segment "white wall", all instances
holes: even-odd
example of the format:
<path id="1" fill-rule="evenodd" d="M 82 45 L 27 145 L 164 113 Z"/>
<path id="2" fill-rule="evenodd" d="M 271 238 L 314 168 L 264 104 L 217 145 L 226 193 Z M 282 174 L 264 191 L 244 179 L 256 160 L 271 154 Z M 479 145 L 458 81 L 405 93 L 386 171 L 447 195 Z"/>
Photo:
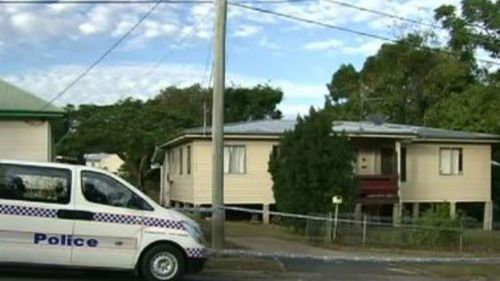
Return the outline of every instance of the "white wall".
<path id="1" fill-rule="evenodd" d="M 50 161 L 52 157 L 51 152 L 52 147 L 51 138 L 51 127 L 49 121 L 8 121 L 0 120 L 0 159 L 39 161 Z"/>

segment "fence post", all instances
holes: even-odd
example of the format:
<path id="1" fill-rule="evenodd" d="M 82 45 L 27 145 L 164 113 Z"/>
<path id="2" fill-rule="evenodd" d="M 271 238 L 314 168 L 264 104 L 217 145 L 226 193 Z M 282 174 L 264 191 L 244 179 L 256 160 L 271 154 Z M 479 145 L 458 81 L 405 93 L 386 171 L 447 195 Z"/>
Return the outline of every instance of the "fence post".
<path id="1" fill-rule="evenodd" d="M 367 232 L 367 216 L 366 213 L 363 217 L 363 239 L 362 244 L 364 248 L 366 246 Z"/>
<path id="2" fill-rule="evenodd" d="M 463 236 L 464 234 L 463 223 L 461 223 L 459 233 L 459 252 L 462 252 L 463 250 Z"/>
<path id="3" fill-rule="evenodd" d="M 335 204 L 335 213 L 334 222 L 333 237 L 333 241 L 337 240 L 336 239 L 337 234 L 338 220 L 338 212 L 339 204 Z"/>
<path id="4" fill-rule="evenodd" d="M 329 212 L 328 215 L 328 219 L 326 221 L 326 234 L 325 241 L 328 245 L 329 244 L 332 242 L 332 212 Z"/>

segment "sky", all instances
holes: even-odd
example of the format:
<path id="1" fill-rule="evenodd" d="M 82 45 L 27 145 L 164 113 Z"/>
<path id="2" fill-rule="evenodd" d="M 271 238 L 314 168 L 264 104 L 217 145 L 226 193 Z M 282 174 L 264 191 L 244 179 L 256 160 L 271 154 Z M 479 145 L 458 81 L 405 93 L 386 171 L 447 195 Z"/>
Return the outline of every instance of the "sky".
<path id="1" fill-rule="evenodd" d="M 310 106 L 322 106 L 332 74 L 343 64 L 351 63 L 359 70 L 367 57 L 375 54 L 384 41 L 349 33 L 294 21 L 230 6 L 228 11 L 227 42 L 227 85 L 248 86 L 266 83 L 284 90 L 284 101 L 279 105 L 285 116 L 291 117 L 308 112 Z M 154 4 L 118 4 L 106 5 L 56 4 L 50 5 L 0 4 L 0 77 L 48 100 L 52 99 L 100 56 L 124 34 L 151 8 Z M 128 97 L 144 99 L 153 97 L 162 87 L 173 86 L 185 87 L 197 83 L 208 85 L 211 76 L 214 12 L 214 4 L 173 4 L 163 3 L 121 44 L 76 85 L 55 101 L 56 105 L 89 103 L 106 104 Z M 390 18 L 331 3 L 325 0 L 290 3 L 271 3 L 247 4 L 257 7 L 392 38 L 413 30 L 427 30 L 429 27 L 406 23 Z M 338 0 L 357 6 L 431 23 L 433 22 L 433 10 L 443 4 L 459 5 L 459 0 Z M 438 34 L 444 36 L 445 32 L 437 29 Z"/>

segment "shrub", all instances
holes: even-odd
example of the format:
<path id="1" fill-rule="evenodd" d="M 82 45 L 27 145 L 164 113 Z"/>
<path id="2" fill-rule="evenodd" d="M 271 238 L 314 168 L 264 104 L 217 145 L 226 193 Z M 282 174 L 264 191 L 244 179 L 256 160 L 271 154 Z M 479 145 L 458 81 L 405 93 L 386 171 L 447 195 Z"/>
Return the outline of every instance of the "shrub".
<path id="1" fill-rule="evenodd" d="M 416 247 L 446 247 L 453 246 L 458 244 L 461 230 L 461 221 L 460 216 L 453 218 L 450 217 L 450 210 L 448 204 L 436 204 L 426 211 L 425 210 L 424 214 L 414 221 L 414 227 L 408 231 L 404 231 L 405 235 L 407 235 L 407 243 Z"/>
<path id="2" fill-rule="evenodd" d="M 277 209 L 284 212 L 305 214 L 313 212 L 318 213 L 325 213 L 333 211 L 332 196 L 337 195 L 343 196 L 345 202 L 342 207 L 350 207 L 356 194 L 353 170 L 354 154 L 347 138 L 343 135 L 334 133 L 332 128 L 333 122 L 331 116 L 323 111 L 317 112 L 312 108 L 308 117 L 299 118 L 295 130 L 286 132 L 281 140 L 279 149 L 274 151 L 269 162 L 269 171 L 272 175 L 274 195 Z"/>

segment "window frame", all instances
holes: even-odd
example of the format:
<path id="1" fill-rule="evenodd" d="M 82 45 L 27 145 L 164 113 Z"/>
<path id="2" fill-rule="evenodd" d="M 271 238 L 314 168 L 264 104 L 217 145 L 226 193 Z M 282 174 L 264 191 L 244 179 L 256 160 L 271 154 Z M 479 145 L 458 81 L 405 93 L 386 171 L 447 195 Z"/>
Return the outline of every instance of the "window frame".
<path id="1" fill-rule="evenodd" d="M 178 165 L 179 169 L 179 175 L 183 175 L 184 161 L 183 157 L 184 159 L 183 147 L 180 147 L 179 150 L 179 161 Z"/>
<path id="2" fill-rule="evenodd" d="M 403 184 L 404 183 L 407 181 L 407 148 L 405 147 L 401 147 L 400 150 L 400 156 L 399 158 L 401 171 L 400 172 L 400 180 Z"/>
<path id="3" fill-rule="evenodd" d="M 127 184 L 116 178 L 112 176 L 98 171 L 84 169 L 79 171 L 80 177 L 80 191 L 84 200 L 88 203 L 114 208 L 118 208 L 133 211 L 146 211 L 153 212 L 154 208 L 151 204 L 136 192 L 132 189 Z M 121 185 L 130 192 L 131 192 L 132 196 L 135 196 L 141 200 L 145 203 L 146 208 L 138 209 L 122 206 L 118 206 L 91 201 L 87 197 L 83 189 L 84 187 L 84 173 L 96 174 L 96 175 L 107 178 Z"/>
<path id="4" fill-rule="evenodd" d="M 0 200 L 9 200 L 19 202 L 35 203 L 48 204 L 63 206 L 72 205 L 73 185 L 73 170 L 68 168 L 53 167 L 32 165 L 25 165 L 4 163 L 0 163 L 0 168 L 3 166 L 8 166 L 13 167 L 33 169 L 50 170 L 55 170 L 60 171 L 66 173 L 67 179 L 66 177 L 67 183 L 67 194 L 63 202 L 52 201 L 33 199 L 25 198 L 21 199 L 11 198 L 6 198 L 0 197 Z"/>
<path id="5" fill-rule="evenodd" d="M 192 149 L 190 145 L 189 144 L 186 148 L 186 173 L 187 175 L 191 175 L 192 171 Z"/>
<path id="6" fill-rule="evenodd" d="M 464 163 L 463 148 L 461 147 L 440 147 L 439 150 L 439 174 L 442 176 L 461 176 L 464 174 L 463 163 Z M 452 168 L 449 174 L 442 171 L 441 167 L 443 162 L 442 155 L 442 151 L 443 151 L 448 149 L 451 153 L 450 162 L 451 167 L 453 167 L 453 151 L 457 150 L 459 151 L 458 156 L 458 170 L 455 174 Z"/>
<path id="7" fill-rule="evenodd" d="M 244 154 L 243 172 L 237 172 L 231 171 L 231 163 L 228 163 L 228 171 L 226 172 L 224 167 L 224 174 L 229 175 L 243 175 L 247 174 L 247 146 L 243 144 L 226 144 L 228 145 L 224 145 L 224 154 L 226 149 L 226 148 L 235 147 L 243 148 Z M 231 158 L 229 155 L 229 160 L 230 162 Z M 225 154 L 224 157 L 225 159 Z"/>

